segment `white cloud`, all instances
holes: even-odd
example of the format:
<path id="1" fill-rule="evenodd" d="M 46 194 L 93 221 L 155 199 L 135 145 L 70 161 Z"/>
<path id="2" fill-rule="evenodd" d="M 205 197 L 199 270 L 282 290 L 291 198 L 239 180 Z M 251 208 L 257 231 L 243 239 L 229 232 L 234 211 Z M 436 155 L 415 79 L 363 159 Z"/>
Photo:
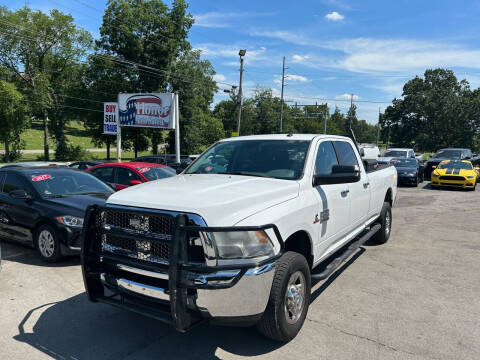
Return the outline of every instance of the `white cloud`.
<path id="1" fill-rule="evenodd" d="M 250 31 L 249 34 L 250 36 L 263 37 L 278 39 L 286 42 L 293 43 L 299 45 L 309 45 L 309 40 L 304 36 L 298 32 L 293 31 L 281 30 L 264 30 L 260 31 L 254 30 L 256 31 Z"/>
<path id="2" fill-rule="evenodd" d="M 286 76 L 289 82 L 290 81 L 307 82 L 308 80 L 308 78 L 304 76 L 300 75 L 290 74 L 286 75 Z"/>
<path id="3" fill-rule="evenodd" d="M 307 77 L 301 75 L 291 74 L 287 74 L 289 75 L 285 75 L 285 81 L 290 83 L 295 82 L 300 82 L 302 83 L 307 82 L 309 81 Z M 273 80 L 275 84 L 281 85 L 281 79 L 282 79 L 281 75 L 276 75 Z"/>
<path id="4" fill-rule="evenodd" d="M 239 49 L 248 49 L 244 58 L 245 65 L 255 63 L 261 65 L 269 64 L 267 66 L 272 66 L 272 59 L 267 54 L 267 48 L 263 47 L 264 46 L 256 47 L 247 46 L 244 44 L 233 44 L 227 45 L 215 43 L 205 43 L 201 44 L 197 44 L 193 47 L 201 51 L 203 57 L 210 59 L 223 59 L 227 60 L 222 63 L 222 65 L 233 66 L 239 67 L 239 54 L 238 56 Z M 278 57 L 278 63 L 281 63 L 281 57 Z"/>
<path id="5" fill-rule="evenodd" d="M 212 76 L 213 80 L 218 81 L 225 81 L 226 79 L 226 77 L 222 74 L 216 74 Z"/>
<path id="6" fill-rule="evenodd" d="M 304 55 L 294 54 L 292 57 L 292 62 L 297 63 L 302 63 L 309 59 L 311 57 L 308 55 Z"/>
<path id="7" fill-rule="evenodd" d="M 238 21 L 244 18 L 265 17 L 272 16 L 276 14 L 272 12 L 229 12 L 225 13 L 219 12 L 206 12 L 208 13 L 198 14 L 194 15 L 195 22 L 193 26 L 212 28 L 227 28 L 232 27 L 236 25 Z"/>
<path id="8" fill-rule="evenodd" d="M 335 96 L 335 99 L 344 100 L 350 100 L 351 98 L 351 94 L 343 93 L 345 94 Z M 359 98 L 359 96 L 355 95 L 353 95 L 353 100 L 358 100 Z"/>
<path id="9" fill-rule="evenodd" d="M 356 38 L 331 41 L 323 45 L 327 48 L 333 50 L 339 50 L 345 53 L 343 57 L 335 61 L 335 67 L 354 72 L 374 73 L 379 72 L 422 72 L 427 68 L 448 67 L 480 68 L 478 60 L 480 56 L 480 50 L 467 48 L 461 45 L 406 39 L 386 39 Z"/>
<path id="10" fill-rule="evenodd" d="M 344 16 L 339 13 L 335 11 L 332 12 L 325 15 L 325 18 L 330 21 L 339 21 L 344 19 Z"/>

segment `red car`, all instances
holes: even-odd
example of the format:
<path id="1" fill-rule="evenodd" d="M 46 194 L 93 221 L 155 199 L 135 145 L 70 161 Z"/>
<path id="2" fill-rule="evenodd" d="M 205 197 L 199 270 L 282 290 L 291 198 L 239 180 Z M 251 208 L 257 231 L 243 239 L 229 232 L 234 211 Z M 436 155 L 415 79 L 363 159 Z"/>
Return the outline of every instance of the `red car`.
<path id="1" fill-rule="evenodd" d="M 173 169 L 167 166 L 159 164 L 139 162 L 127 162 L 123 163 L 105 163 L 90 167 L 85 170 L 111 186 L 117 190 L 121 190 L 128 187 L 146 182 L 174 176 L 176 175 L 176 171 Z"/>

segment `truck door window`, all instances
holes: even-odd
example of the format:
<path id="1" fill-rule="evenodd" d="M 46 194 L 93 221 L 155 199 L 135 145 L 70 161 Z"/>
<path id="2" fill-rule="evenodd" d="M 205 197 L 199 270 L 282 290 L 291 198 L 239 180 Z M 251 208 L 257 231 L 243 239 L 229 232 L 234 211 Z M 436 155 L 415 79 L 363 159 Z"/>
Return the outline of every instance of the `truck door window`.
<path id="1" fill-rule="evenodd" d="M 352 166 L 359 165 L 354 151 L 352 147 L 348 142 L 342 141 L 335 141 L 334 144 L 337 156 L 338 156 L 339 165 L 345 165 Z"/>
<path id="2" fill-rule="evenodd" d="M 315 165 L 315 175 L 324 175 L 331 174 L 333 165 L 338 165 L 337 157 L 333 146 L 330 141 L 324 141 L 319 145 L 316 158 Z"/>

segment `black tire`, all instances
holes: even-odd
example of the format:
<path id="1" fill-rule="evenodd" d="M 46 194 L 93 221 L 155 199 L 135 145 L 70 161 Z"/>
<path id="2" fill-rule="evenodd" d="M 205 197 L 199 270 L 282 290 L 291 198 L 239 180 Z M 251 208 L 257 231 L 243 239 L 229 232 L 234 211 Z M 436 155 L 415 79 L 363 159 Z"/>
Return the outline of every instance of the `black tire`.
<path id="1" fill-rule="evenodd" d="M 61 251 L 58 235 L 53 227 L 49 225 L 42 225 L 36 230 L 35 235 L 35 247 L 40 255 L 43 261 L 52 263 L 56 262 L 60 260 L 62 256 Z M 45 238 L 46 235 L 48 239 L 51 235 L 51 241 L 53 241 L 53 244 L 47 245 L 46 242 L 50 242 Z"/>
<path id="2" fill-rule="evenodd" d="M 384 202 L 383 205 L 380 216 L 377 221 L 381 226 L 381 229 L 374 235 L 372 239 L 379 244 L 385 244 L 389 240 L 391 232 L 392 218 L 391 206 L 389 202 Z"/>
<path id="3" fill-rule="evenodd" d="M 281 342 L 287 342 L 293 339 L 299 332 L 305 320 L 309 308 L 311 292 L 311 276 L 308 264 L 304 256 L 298 253 L 289 251 L 284 254 L 276 263 L 275 273 L 269 300 L 266 310 L 257 324 L 258 330 L 265 336 L 271 339 Z M 287 299 L 287 290 L 290 280 L 301 274 L 303 276 L 305 291 L 303 295 L 303 305 L 298 314 L 293 320 L 293 313 L 288 312 L 286 303 Z"/>
<path id="4" fill-rule="evenodd" d="M 414 187 L 418 187 L 419 181 L 417 177 L 415 184 L 414 183 Z"/>

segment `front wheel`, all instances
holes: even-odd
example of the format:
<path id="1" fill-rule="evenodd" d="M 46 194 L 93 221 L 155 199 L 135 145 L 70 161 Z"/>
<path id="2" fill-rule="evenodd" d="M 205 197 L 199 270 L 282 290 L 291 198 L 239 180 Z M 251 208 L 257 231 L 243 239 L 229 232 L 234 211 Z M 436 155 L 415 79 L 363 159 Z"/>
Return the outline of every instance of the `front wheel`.
<path id="1" fill-rule="evenodd" d="M 374 235 L 372 239 L 379 244 L 383 244 L 387 242 L 390 236 L 392 223 L 392 215 L 391 206 L 389 202 L 384 202 L 383 205 L 380 216 L 377 222 L 381 225 L 381 229 Z"/>
<path id="2" fill-rule="evenodd" d="M 51 226 L 47 225 L 42 225 L 37 229 L 35 237 L 35 246 L 39 253 L 42 259 L 47 262 L 55 262 L 61 259 L 61 253 L 59 240 L 55 230 Z"/>
<path id="3" fill-rule="evenodd" d="M 293 339 L 299 332 L 305 320 L 310 302 L 311 284 L 310 270 L 305 257 L 298 253 L 289 251 L 284 254 L 276 263 L 276 268 L 269 300 L 266 310 L 257 325 L 258 330 L 267 337 L 280 342 L 287 342 Z"/>

